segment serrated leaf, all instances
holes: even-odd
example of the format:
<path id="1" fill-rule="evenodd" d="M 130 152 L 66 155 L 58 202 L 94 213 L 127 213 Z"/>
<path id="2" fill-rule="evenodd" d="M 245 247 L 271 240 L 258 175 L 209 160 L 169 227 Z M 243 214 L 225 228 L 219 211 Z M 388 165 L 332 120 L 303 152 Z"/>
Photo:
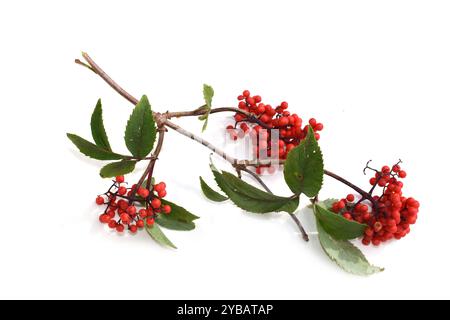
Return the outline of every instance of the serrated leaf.
<path id="1" fill-rule="evenodd" d="M 298 206 L 298 197 L 293 198 L 289 197 L 282 197 L 271 194 L 261 190 L 245 182 L 228 172 L 220 172 L 212 166 L 212 171 L 218 185 L 221 189 L 230 199 L 237 206 L 244 210 L 256 213 L 264 213 L 285 211 L 291 213 L 295 211 Z"/>
<path id="2" fill-rule="evenodd" d="M 204 181 L 202 177 L 199 177 L 201 186 L 201 188 L 204 194 L 209 200 L 217 202 L 222 202 L 228 200 L 228 198 L 219 193 L 214 190 Z"/>
<path id="3" fill-rule="evenodd" d="M 204 83 L 203 88 L 203 94 L 206 107 L 208 111 L 203 115 L 199 117 L 200 120 L 204 120 L 204 125 L 203 123 L 202 131 L 205 131 L 207 127 L 210 109 L 212 108 L 212 99 L 214 95 L 214 91 L 212 87 Z"/>
<path id="4" fill-rule="evenodd" d="M 187 231 L 192 230 L 196 227 L 193 221 L 199 218 L 199 217 L 191 213 L 184 208 L 178 205 L 167 200 L 162 199 L 162 205 L 170 205 L 172 210 L 169 215 L 163 214 L 159 214 L 157 218 L 156 217 L 156 222 L 163 227 L 174 230 L 183 231 Z"/>
<path id="5" fill-rule="evenodd" d="M 102 148 L 74 134 L 68 133 L 67 132 L 67 136 L 72 142 L 79 150 L 83 154 L 94 159 L 101 160 L 118 160 L 126 158 L 126 156 L 121 155 Z"/>
<path id="6" fill-rule="evenodd" d="M 322 187 L 324 171 L 323 157 L 319 146 L 315 138 L 314 132 L 310 126 L 309 130 L 306 138 L 296 147 L 289 152 L 284 167 L 284 177 L 287 184 L 292 191 L 296 194 L 302 193 L 309 197 L 313 197 L 317 195 Z"/>
<path id="7" fill-rule="evenodd" d="M 152 151 L 156 138 L 156 128 L 155 123 L 147 96 L 144 95 L 135 107 L 128 121 L 125 133 L 125 142 L 128 149 L 134 157 L 141 159 L 146 157 Z"/>
<path id="8" fill-rule="evenodd" d="M 154 224 L 150 226 L 146 224 L 145 228 L 147 232 L 155 241 L 164 246 L 168 246 L 177 249 L 175 245 L 170 241 L 162 231 L 157 224 Z"/>
<path id="9" fill-rule="evenodd" d="M 214 95 L 214 91 L 212 87 L 210 85 L 204 84 L 203 87 L 203 94 L 205 103 L 209 110 L 210 109 L 212 108 L 212 99 Z"/>
<path id="10" fill-rule="evenodd" d="M 355 221 L 350 221 L 346 219 L 340 215 L 335 213 L 316 204 L 314 207 L 315 216 L 321 223 L 323 228 L 331 235 L 336 239 L 343 240 L 347 240 L 357 238 L 363 235 L 367 225 L 359 223 Z"/>
<path id="11" fill-rule="evenodd" d="M 109 142 L 103 122 L 102 112 L 102 108 L 101 99 L 99 99 L 93 112 L 91 118 L 91 130 L 92 136 L 97 146 L 109 151 L 112 151 Z"/>
<path id="12" fill-rule="evenodd" d="M 370 264 L 360 250 L 347 240 L 337 240 L 327 233 L 319 221 L 317 219 L 317 228 L 319 236 L 319 240 L 322 247 L 327 256 L 344 270 L 352 274 L 365 276 L 380 272 L 382 272 L 384 269 Z"/>
<path id="13" fill-rule="evenodd" d="M 110 163 L 103 167 L 100 171 L 100 176 L 103 178 L 108 178 L 127 174 L 131 172 L 135 169 L 136 161 L 128 160 L 122 160 L 122 161 Z"/>

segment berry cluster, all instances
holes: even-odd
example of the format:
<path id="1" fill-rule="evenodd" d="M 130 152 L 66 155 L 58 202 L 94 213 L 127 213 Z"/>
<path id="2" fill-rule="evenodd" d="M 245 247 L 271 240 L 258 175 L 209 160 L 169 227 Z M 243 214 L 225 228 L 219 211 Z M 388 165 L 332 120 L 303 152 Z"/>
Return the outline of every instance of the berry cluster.
<path id="1" fill-rule="evenodd" d="M 283 102 L 274 109 L 271 105 L 262 103 L 262 98 L 258 95 L 252 96 L 248 90 L 244 90 L 242 94 L 238 96 L 238 108 L 251 114 L 265 124 L 269 130 L 265 130 L 261 125 L 252 125 L 253 121 L 247 116 L 237 112 L 234 117 L 236 124 L 227 126 L 227 130 L 232 140 L 236 140 L 244 137 L 246 133 L 250 134 L 253 142 L 253 154 L 258 159 L 266 156 L 269 157 L 277 153 L 279 159 L 286 159 L 287 154 L 305 138 L 310 126 L 314 130 L 316 139 L 320 139 L 319 131 L 323 130 L 323 124 L 318 122 L 313 118 L 309 119 L 308 123 L 303 126 L 303 120 L 295 113 L 291 114 L 288 110 L 288 102 Z M 279 133 L 279 140 L 275 143 L 272 142 L 272 130 L 277 129 Z M 269 166 L 261 166 L 257 168 L 257 173 L 261 174 L 264 167 Z M 274 168 L 269 167 L 267 172 L 272 173 Z M 237 130 L 238 123 L 241 130 Z"/>
<path id="2" fill-rule="evenodd" d="M 372 244 L 376 246 L 394 238 L 398 240 L 406 236 L 410 231 L 410 225 L 415 224 L 420 205 L 414 198 L 408 197 L 404 197 L 402 192 L 403 182 L 399 180 L 406 178 L 406 172 L 401 169 L 399 162 L 391 167 L 384 165 L 380 171 L 367 167 L 367 168 L 375 171 L 375 175 L 369 180 L 372 187 L 369 193 L 371 195 L 376 187 L 381 187 L 382 191 L 381 196 L 373 196 L 371 201 L 363 197 L 355 203 L 355 195 L 349 194 L 346 198 L 333 203 L 331 210 L 349 220 L 354 220 L 368 225 L 361 243 L 365 245 Z"/>
<path id="3" fill-rule="evenodd" d="M 126 227 L 133 234 L 146 225 L 152 227 L 158 214 L 170 214 L 171 207 L 162 203 L 161 199 L 167 195 L 165 182 L 161 182 L 157 184 L 151 184 L 150 190 L 142 186 L 133 185 L 131 188 L 127 188 L 124 177 L 122 176 L 117 176 L 108 191 L 102 195 L 97 196 L 96 201 L 96 205 L 107 205 L 104 211 L 99 217 L 100 222 L 106 224 L 111 228 L 120 233 L 124 232 Z"/>

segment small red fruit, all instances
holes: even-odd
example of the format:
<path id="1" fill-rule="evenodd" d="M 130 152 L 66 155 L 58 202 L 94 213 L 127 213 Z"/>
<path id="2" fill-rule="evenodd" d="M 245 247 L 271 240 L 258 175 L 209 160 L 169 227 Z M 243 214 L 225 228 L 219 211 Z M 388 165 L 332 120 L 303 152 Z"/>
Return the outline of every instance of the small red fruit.
<path id="1" fill-rule="evenodd" d="M 161 200 L 157 198 L 154 198 L 151 202 L 151 206 L 155 209 L 157 209 L 161 207 Z"/>
<path id="2" fill-rule="evenodd" d="M 144 221 L 145 220 L 139 220 L 136 222 L 136 226 L 139 228 L 143 228 L 145 224 Z"/>
<path id="3" fill-rule="evenodd" d="M 105 199 L 101 196 L 98 196 L 96 199 L 96 203 L 97 205 L 101 205 L 105 203 Z"/>
<path id="4" fill-rule="evenodd" d="M 162 208 L 162 209 L 166 214 L 170 214 L 171 210 L 172 209 L 170 205 L 164 205 Z"/>
<path id="5" fill-rule="evenodd" d="M 136 233 L 138 229 L 139 228 L 135 225 L 131 225 L 130 227 L 129 225 L 129 229 L 131 233 Z"/>

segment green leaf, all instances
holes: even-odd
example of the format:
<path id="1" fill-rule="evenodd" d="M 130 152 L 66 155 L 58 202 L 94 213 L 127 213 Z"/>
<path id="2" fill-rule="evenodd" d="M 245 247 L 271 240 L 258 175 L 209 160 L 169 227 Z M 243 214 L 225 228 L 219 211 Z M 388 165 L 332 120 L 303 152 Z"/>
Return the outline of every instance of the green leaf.
<path id="1" fill-rule="evenodd" d="M 170 205 L 172 210 L 169 215 L 163 214 L 159 214 L 157 218 L 156 217 L 156 222 L 163 227 L 169 229 L 181 231 L 187 231 L 192 230 L 196 227 L 193 221 L 199 218 L 199 217 L 191 213 L 184 208 L 176 204 L 166 200 L 162 199 L 162 205 Z"/>
<path id="2" fill-rule="evenodd" d="M 152 150 L 156 139 L 156 128 L 151 109 L 147 96 L 144 95 L 134 109 L 128 121 L 125 133 L 125 140 L 128 150 L 137 158 L 141 159 L 146 157 Z"/>
<path id="3" fill-rule="evenodd" d="M 112 151 L 104 126 L 103 121 L 102 112 L 102 108 L 101 99 L 99 99 L 93 112 L 91 118 L 91 128 L 92 136 L 97 146 L 109 151 Z"/>
<path id="4" fill-rule="evenodd" d="M 360 250 L 347 240 L 336 240 L 331 235 L 326 232 L 321 223 L 317 219 L 317 228 L 319 235 L 319 240 L 322 247 L 327 256 L 344 270 L 352 274 L 365 276 L 384 271 L 384 269 L 370 264 Z"/>
<path id="5" fill-rule="evenodd" d="M 226 200 L 228 200 L 228 198 L 219 193 L 214 190 L 204 181 L 202 177 L 199 177 L 200 179 L 201 188 L 205 196 L 210 200 L 217 202 L 222 202 Z"/>
<path id="6" fill-rule="evenodd" d="M 74 134 L 68 133 L 67 132 L 67 136 L 72 142 L 79 150 L 83 154 L 94 159 L 101 160 L 117 160 L 122 159 L 127 157 L 102 148 Z"/>
<path id="7" fill-rule="evenodd" d="M 204 83 L 203 88 L 203 94 L 205 103 L 208 111 L 203 115 L 199 117 L 200 120 L 204 120 L 202 131 L 205 131 L 207 127 L 210 109 L 212 108 L 212 99 L 214 95 L 214 91 L 212 87 Z"/>
<path id="8" fill-rule="evenodd" d="M 286 211 L 286 212 L 293 213 L 298 206 L 298 197 L 293 198 L 289 197 L 282 197 L 271 194 L 261 190 L 243 181 L 237 177 L 227 172 L 220 172 L 212 166 L 212 170 L 216 181 L 218 185 L 234 204 L 244 210 L 256 213 L 262 213 Z"/>
<path id="9" fill-rule="evenodd" d="M 136 161 L 126 160 L 122 160 L 122 161 L 110 163 L 103 167 L 100 171 L 100 176 L 103 178 L 107 178 L 114 177 L 119 175 L 123 175 L 127 174 L 131 172 L 135 169 Z"/>
<path id="10" fill-rule="evenodd" d="M 336 239 L 345 240 L 357 238 L 363 235 L 367 225 L 359 223 L 355 221 L 350 221 L 346 219 L 340 215 L 326 209 L 319 205 L 315 205 L 314 210 L 316 218 L 321 222 L 322 226 L 326 231 Z"/>
<path id="11" fill-rule="evenodd" d="M 176 247 L 165 235 L 156 223 L 150 226 L 146 224 L 145 228 L 147 232 L 155 241 L 164 246 L 168 246 L 173 248 L 176 249 Z"/>
<path id="12" fill-rule="evenodd" d="M 214 95 L 214 91 L 212 87 L 206 84 L 204 84 L 203 87 L 203 94 L 205 103 L 209 110 L 210 109 L 212 108 L 212 99 Z"/>
<path id="13" fill-rule="evenodd" d="M 315 138 L 314 132 L 310 126 L 309 128 L 308 135 L 300 144 L 289 152 L 284 167 L 284 177 L 287 184 L 292 191 L 297 194 L 302 193 L 309 197 L 313 197 L 318 194 L 322 186 L 324 171 L 323 157 L 319 146 Z"/>

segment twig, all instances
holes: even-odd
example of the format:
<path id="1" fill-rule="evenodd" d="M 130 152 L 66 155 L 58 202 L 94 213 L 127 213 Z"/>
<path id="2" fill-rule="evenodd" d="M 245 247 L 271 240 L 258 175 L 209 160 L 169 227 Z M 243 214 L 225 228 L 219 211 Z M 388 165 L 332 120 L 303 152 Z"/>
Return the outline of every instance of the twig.
<path id="1" fill-rule="evenodd" d="M 266 129 L 271 129 L 271 127 L 266 124 L 259 119 L 253 114 L 249 112 L 242 110 L 238 108 L 228 107 L 213 108 L 210 110 L 206 109 L 204 105 L 201 107 L 191 111 L 169 112 L 165 113 L 167 119 L 194 116 L 200 116 L 208 113 L 211 114 L 226 112 L 234 112 L 242 115 L 246 117 L 249 122 L 256 123 L 262 127 Z"/>
<path id="2" fill-rule="evenodd" d="M 192 133 L 170 121 L 167 115 L 172 116 L 177 113 L 170 113 L 162 114 L 155 112 L 153 112 L 155 119 L 160 126 L 165 126 L 172 129 L 185 136 L 200 143 L 229 162 L 234 166 L 239 165 L 247 167 L 250 166 L 256 166 L 276 164 L 283 164 L 285 160 L 270 160 L 272 159 L 254 161 L 248 160 L 239 160 L 229 155 L 206 140 Z M 139 101 L 120 86 L 98 66 L 88 54 L 83 52 L 82 54 L 84 58 L 88 63 L 91 70 L 98 75 L 117 92 L 135 106 Z M 325 174 L 343 183 L 362 195 L 366 199 L 370 201 L 376 207 L 376 203 L 370 194 L 336 174 L 328 170 L 324 170 Z M 201 112 L 195 110 L 191 112 Z M 82 63 L 80 64 L 84 65 L 86 64 Z"/>
<path id="3" fill-rule="evenodd" d="M 147 176 L 150 182 L 151 181 L 151 177 L 153 173 L 154 167 L 162 148 L 164 140 L 165 128 L 163 127 L 159 127 L 158 141 L 155 150 L 152 155 L 152 158 L 149 163 L 146 169 L 136 185 L 136 187 L 133 191 L 133 188 L 131 193 L 129 202 L 131 203 L 135 200 L 136 191 L 137 193 L 139 186 L 140 188 Z"/>

